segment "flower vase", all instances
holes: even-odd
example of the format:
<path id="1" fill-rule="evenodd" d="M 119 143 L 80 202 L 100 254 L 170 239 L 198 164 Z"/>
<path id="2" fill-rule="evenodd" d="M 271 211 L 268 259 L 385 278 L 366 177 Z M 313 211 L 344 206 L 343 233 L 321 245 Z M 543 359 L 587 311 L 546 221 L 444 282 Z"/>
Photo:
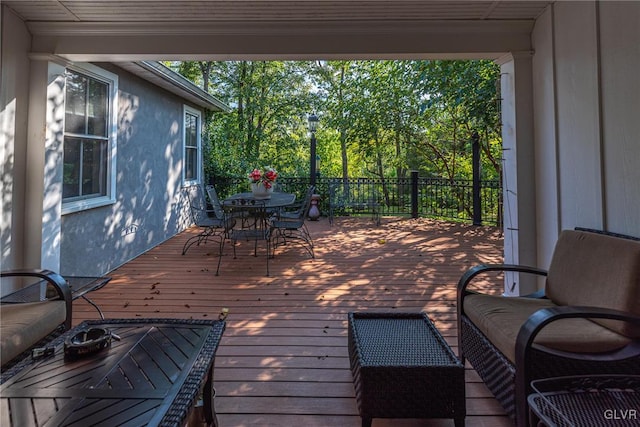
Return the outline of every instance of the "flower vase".
<path id="1" fill-rule="evenodd" d="M 261 182 L 256 183 L 251 183 L 251 190 L 255 199 L 260 200 L 266 199 L 270 199 L 273 192 L 273 185 L 269 188 L 265 188 L 264 184 Z"/>

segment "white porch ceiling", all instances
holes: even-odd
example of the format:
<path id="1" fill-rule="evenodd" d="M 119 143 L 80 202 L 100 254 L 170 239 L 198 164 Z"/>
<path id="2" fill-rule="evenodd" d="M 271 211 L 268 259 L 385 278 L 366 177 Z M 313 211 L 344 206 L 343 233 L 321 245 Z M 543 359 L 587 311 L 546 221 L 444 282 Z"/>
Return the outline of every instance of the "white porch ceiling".
<path id="1" fill-rule="evenodd" d="M 529 52 L 531 48 L 530 36 L 535 20 L 554 1 L 458 0 L 113 0 L 3 0 L 2 4 L 10 8 L 26 25 L 33 36 L 32 48 L 34 56 L 51 54 L 74 60 L 240 59 L 395 58 L 496 58 L 507 52 Z"/>
<path id="2" fill-rule="evenodd" d="M 455 0 L 210 0 L 206 1 L 180 0 L 3 0 L 26 22 L 205 22 L 209 23 L 241 21 L 262 22 L 291 22 L 344 21 L 348 22 L 380 20 L 389 21 L 478 20 L 534 20 L 553 1 Z"/>

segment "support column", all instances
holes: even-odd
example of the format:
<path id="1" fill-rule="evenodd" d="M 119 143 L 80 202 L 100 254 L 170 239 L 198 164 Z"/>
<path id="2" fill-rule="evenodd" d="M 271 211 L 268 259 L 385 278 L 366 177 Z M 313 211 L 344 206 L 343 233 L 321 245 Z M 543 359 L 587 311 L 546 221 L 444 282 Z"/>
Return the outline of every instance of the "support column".
<path id="1" fill-rule="evenodd" d="M 530 52 L 508 54 L 497 61 L 501 68 L 502 122 L 503 153 L 502 160 L 502 169 L 504 208 L 504 263 L 537 266 L 536 212 L 535 197 L 534 131 L 533 126 L 532 57 Z M 510 296 L 524 295 L 537 290 L 536 279 L 527 275 L 510 272 L 505 275 L 505 295 Z"/>
<path id="2" fill-rule="evenodd" d="M 28 124 L 25 211 L 25 267 L 44 268 L 59 272 L 60 262 L 61 205 L 62 199 L 62 166 L 63 142 L 65 65 L 43 60 L 33 60 L 31 64 L 30 82 L 29 119 Z"/>

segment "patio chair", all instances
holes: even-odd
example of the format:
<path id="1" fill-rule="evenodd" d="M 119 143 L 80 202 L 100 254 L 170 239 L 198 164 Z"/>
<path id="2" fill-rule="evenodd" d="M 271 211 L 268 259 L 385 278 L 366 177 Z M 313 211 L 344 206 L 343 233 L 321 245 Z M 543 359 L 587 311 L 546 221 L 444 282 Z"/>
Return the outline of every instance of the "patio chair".
<path id="1" fill-rule="evenodd" d="M 333 182 L 329 183 L 329 222 L 331 226 L 336 216 L 340 214 L 352 214 L 356 215 L 369 214 L 378 227 L 380 224 L 380 213 L 381 207 L 378 195 L 374 188 L 366 184 L 361 183 L 359 179 L 357 183 Z"/>
<path id="2" fill-rule="evenodd" d="M 72 297 L 71 290 L 66 280 L 58 274 L 49 270 L 32 269 L 8 270 L 0 271 L 0 280 L 8 285 L 13 281 L 22 288 L 0 298 L 0 360 L 3 371 L 17 361 L 23 360 L 31 349 L 45 344 L 63 331 L 71 328 L 72 322 Z"/>
<path id="3" fill-rule="evenodd" d="M 312 196 L 315 192 L 315 186 L 310 186 L 308 189 L 302 202 L 300 203 L 285 207 L 280 210 L 277 215 L 277 219 L 296 219 L 300 218 L 301 214 L 307 215 L 309 210 Z"/>
<path id="4" fill-rule="evenodd" d="M 207 185 L 206 189 L 210 204 L 215 212 L 216 218 L 224 218 L 225 214 L 222 205 L 222 203 L 219 198 L 216 190 L 213 185 Z M 242 227 L 245 227 L 249 220 L 249 214 L 246 210 L 242 212 L 237 212 L 233 218 L 233 220 L 241 220 L 242 224 Z"/>
<path id="5" fill-rule="evenodd" d="M 214 208 L 209 211 L 204 193 L 200 185 L 195 185 L 185 189 L 187 199 L 190 206 L 190 213 L 194 224 L 200 228 L 200 233 L 188 239 L 183 246 L 182 255 L 185 255 L 189 248 L 195 244 L 198 246 L 202 243 L 206 243 L 209 239 L 218 239 L 221 246 L 229 231 L 235 224 L 235 218 L 226 218 L 223 214 L 222 209 L 217 210 L 214 204 Z"/>
<path id="6" fill-rule="evenodd" d="M 224 218 L 224 214 L 223 209 L 216 190 L 213 185 L 207 185 L 206 188 L 207 195 L 209 199 L 209 202 L 217 218 Z"/>
<path id="7" fill-rule="evenodd" d="M 295 242 L 301 246 L 309 253 L 312 258 L 315 258 L 314 251 L 314 245 L 311 236 L 305 223 L 311 204 L 311 198 L 315 191 L 315 186 L 310 186 L 304 200 L 297 210 L 281 212 L 278 216 L 273 217 L 271 221 L 272 237 L 274 241 L 272 246 L 274 253 L 276 248 L 282 244 L 287 244 L 289 240 Z"/>
<path id="8" fill-rule="evenodd" d="M 234 198 L 223 201 L 222 205 L 225 217 L 229 222 L 240 215 L 246 218 L 241 228 L 231 228 L 228 233 L 228 237 L 233 246 L 233 258 L 237 259 L 236 247 L 239 240 L 249 241 L 254 241 L 254 256 L 258 257 L 258 241 L 264 241 L 266 244 L 266 258 L 267 276 L 269 276 L 269 260 L 271 253 L 271 231 L 265 201 L 252 198 Z M 225 239 L 223 239 L 220 248 L 220 255 L 216 272 L 218 276 L 225 243 Z"/>

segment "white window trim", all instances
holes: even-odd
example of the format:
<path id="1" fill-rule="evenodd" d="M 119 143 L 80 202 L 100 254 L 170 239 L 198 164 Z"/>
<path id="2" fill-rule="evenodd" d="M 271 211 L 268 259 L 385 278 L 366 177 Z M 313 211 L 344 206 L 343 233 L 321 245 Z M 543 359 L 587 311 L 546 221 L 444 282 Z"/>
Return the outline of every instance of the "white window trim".
<path id="1" fill-rule="evenodd" d="M 108 174 L 107 181 L 107 194 L 104 196 L 80 200 L 65 202 L 62 203 L 61 214 L 63 215 L 113 204 L 116 202 L 116 176 L 117 172 L 116 165 L 117 143 L 118 79 L 117 75 L 91 64 L 90 63 L 69 65 L 68 69 L 85 75 L 108 84 L 109 88 L 109 110 L 108 114 L 109 122 L 108 126 L 109 154 L 107 160 L 107 168 Z"/>
<path id="2" fill-rule="evenodd" d="M 182 169 L 182 181 L 184 186 L 199 184 L 202 182 L 202 119 L 202 113 L 201 111 L 187 105 L 184 105 L 183 111 L 182 132 L 182 148 L 183 146 L 182 154 L 183 158 Z M 186 171 L 186 117 L 187 113 L 196 116 L 198 120 L 197 139 L 197 171 L 195 179 L 187 179 L 185 175 Z"/>

